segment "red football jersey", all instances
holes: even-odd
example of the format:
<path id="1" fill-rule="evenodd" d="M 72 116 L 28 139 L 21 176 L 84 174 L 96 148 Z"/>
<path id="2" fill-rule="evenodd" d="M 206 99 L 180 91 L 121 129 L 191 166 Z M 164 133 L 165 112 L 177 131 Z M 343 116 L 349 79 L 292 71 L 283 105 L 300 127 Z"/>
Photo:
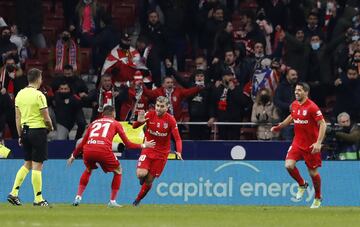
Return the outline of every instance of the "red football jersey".
<path id="1" fill-rule="evenodd" d="M 104 117 L 94 121 L 89 125 L 81 143 L 78 145 L 73 153 L 75 158 L 81 151 L 86 152 L 112 152 L 112 142 L 115 135 L 118 134 L 124 143 L 127 148 L 132 149 L 140 149 L 141 145 L 130 142 L 125 133 L 120 123 L 113 119 L 108 117 Z"/>
<path id="2" fill-rule="evenodd" d="M 294 125 L 294 132 L 295 134 L 292 145 L 300 147 L 301 149 L 308 150 L 310 149 L 310 146 L 316 142 L 318 137 L 319 129 L 318 121 L 323 119 L 323 116 L 318 106 L 314 102 L 309 99 L 307 99 L 302 105 L 296 100 L 292 103 L 291 108 L 292 108 L 291 115 L 293 119 Z"/>
<path id="3" fill-rule="evenodd" d="M 182 152 L 182 143 L 175 118 L 171 114 L 167 113 L 159 117 L 153 109 L 145 114 L 145 119 L 149 119 L 146 122 L 145 140 L 148 141 L 154 140 L 156 144 L 154 148 L 144 148 L 141 153 L 146 153 L 150 158 L 159 159 L 166 159 L 170 151 L 171 147 L 171 134 L 174 138 L 176 143 L 176 148 L 177 152 Z M 139 122 L 135 122 L 133 127 L 137 127 L 138 123 Z"/>

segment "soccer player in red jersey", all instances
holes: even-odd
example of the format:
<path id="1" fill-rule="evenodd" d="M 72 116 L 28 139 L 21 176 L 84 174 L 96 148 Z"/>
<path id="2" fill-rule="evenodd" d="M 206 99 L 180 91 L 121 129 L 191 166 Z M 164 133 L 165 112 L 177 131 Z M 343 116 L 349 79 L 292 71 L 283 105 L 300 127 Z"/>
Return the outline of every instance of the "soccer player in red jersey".
<path id="1" fill-rule="evenodd" d="M 272 127 L 270 131 L 279 131 L 288 125 L 292 122 L 294 123 L 294 131 L 295 135 L 292 144 L 289 149 L 286 157 L 285 166 L 291 177 L 296 180 L 299 185 L 298 190 L 296 195 L 296 199 L 301 200 L 305 191 L 308 186 L 308 184 L 301 176 L 296 166 L 296 162 L 299 160 L 304 159 L 313 183 L 315 190 L 315 198 L 310 208 L 320 208 L 322 200 L 321 195 L 321 179 L 318 170 L 322 163 L 320 149 L 321 151 L 321 144 L 324 138 L 326 129 L 326 123 L 318 106 L 312 101 L 308 97 L 310 89 L 309 85 L 300 81 L 295 88 L 295 94 L 296 100 L 291 105 L 291 114 L 283 121 L 276 126 Z"/>
<path id="2" fill-rule="evenodd" d="M 144 111 L 139 112 L 138 119 L 133 123 L 133 128 L 136 128 L 146 123 L 145 140 L 155 141 L 156 145 L 151 148 L 143 148 L 140 156 L 138 160 L 137 169 L 136 173 L 142 187 L 137 197 L 133 203 L 134 206 L 138 206 L 140 202 L 145 196 L 151 188 L 154 179 L 160 176 L 165 166 L 171 146 L 171 134 L 176 142 L 176 154 L 178 158 L 182 160 L 182 144 L 175 118 L 171 114 L 167 113 L 170 103 L 169 98 L 162 96 L 160 96 L 156 99 L 155 110 L 150 111 L 145 114 Z"/>
<path id="3" fill-rule="evenodd" d="M 113 172 L 114 174 L 111 186 L 110 202 L 108 204 L 109 207 L 120 207 L 122 206 L 116 203 L 116 199 L 121 183 L 122 170 L 119 162 L 112 151 L 112 142 L 115 135 L 118 134 L 126 146 L 131 149 L 150 148 L 155 145 L 154 141 L 146 141 L 142 144 L 135 144 L 129 141 L 120 123 L 115 120 L 115 111 L 114 107 L 108 105 L 103 108 L 103 117 L 92 122 L 89 126 L 80 144 L 75 149 L 67 161 L 69 166 L 79 154 L 83 153 L 83 160 L 86 168 L 81 177 L 77 194 L 73 203 L 74 206 L 78 206 L 81 201 L 83 193 L 89 181 L 93 169 L 98 169 L 96 163 L 100 163 L 99 164 L 105 173 L 109 172 Z"/>

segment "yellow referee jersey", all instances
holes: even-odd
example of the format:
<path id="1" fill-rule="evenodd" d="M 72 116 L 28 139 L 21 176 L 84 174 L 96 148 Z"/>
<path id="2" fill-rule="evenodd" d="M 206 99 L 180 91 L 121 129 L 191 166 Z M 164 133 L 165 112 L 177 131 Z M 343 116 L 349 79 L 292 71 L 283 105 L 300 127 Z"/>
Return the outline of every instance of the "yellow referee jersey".
<path id="1" fill-rule="evenodd" d="M 42 109 L 47 108 L 47 103 L 45 95 L 43 93 L 32 87 L 27 87 L 19 91 L 15 99 L 15 106 L 20 109 L 21 117 L 21 125 L 27 124 L 30 128 L 46 128 L 45 123 L 40 111 Z"/>

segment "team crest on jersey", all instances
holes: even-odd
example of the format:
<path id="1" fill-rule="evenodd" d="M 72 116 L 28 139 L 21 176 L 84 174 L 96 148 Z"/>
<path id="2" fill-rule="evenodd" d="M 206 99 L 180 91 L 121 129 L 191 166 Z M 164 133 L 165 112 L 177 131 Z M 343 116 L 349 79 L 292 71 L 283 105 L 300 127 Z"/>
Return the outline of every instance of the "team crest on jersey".
<path id="1" fill-rule="evenodd" d="M 164 123 L 163 126 L 164 129 L 167 129 L 168 127 L 168 123 Z"/>
<path id="2" fill-rule="evenodd" d="M 307 110 L 303 110 L 303 111 L 302 115 L 305 116 L 307 115 Z"/>

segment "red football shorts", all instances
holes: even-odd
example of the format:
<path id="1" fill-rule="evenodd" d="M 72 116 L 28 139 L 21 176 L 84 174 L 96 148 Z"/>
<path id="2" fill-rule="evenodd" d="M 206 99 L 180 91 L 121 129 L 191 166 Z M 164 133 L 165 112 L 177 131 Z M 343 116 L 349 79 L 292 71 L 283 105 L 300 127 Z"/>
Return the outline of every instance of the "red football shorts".
<path id="1" fill-rule="evenodd" d="M 294 161 L 304 160 L 306 164 L 309 169 L 314 169 L 318 167 L 321 167 L 322 163 L 321 156 L 321 152 L 315 153 L 313 154 L 311 153 L 312 149 L 306 150 L 300 149 L 299 147 L 295 146 L 290 146 L 286 157 L 286 160 L 296 160 Z"/>
<path id="2" fill-rule="evenodd" d="M 148 170 L 151 175 L 155 177 L 159 177 L 161 174 L 164 168 L 167 161 L 167 159 L 156 159 L 150 158 L 145 154 L 141 154 L 138 160 L 137 167 L 137 168 L 146 169 Z"/>
<path id="3" fill-rule="evenodd" d="M 99 163 L 104 172 L 112 172 L 119 167 L 120 164 L 116 157 L 113 153 L 105 153 L 89 152 L 85 152 L 83 158 L 84 163 L 88 170 L 89 169 L 97 169 L 98 167 L 96 163 Z"/>

